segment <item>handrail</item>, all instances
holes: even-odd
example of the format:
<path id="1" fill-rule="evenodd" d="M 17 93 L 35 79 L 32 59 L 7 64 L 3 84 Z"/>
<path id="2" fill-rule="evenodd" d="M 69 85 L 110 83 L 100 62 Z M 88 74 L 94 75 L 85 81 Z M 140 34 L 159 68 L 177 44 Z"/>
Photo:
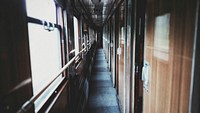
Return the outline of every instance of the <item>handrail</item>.
<path id="1" fill-rule="evenodd" d="M 63 69 L 60 69 L 56 75 L 56 76 L 50 83 L 45 86 L 47 87 L 45 87 L 37 94 L 32 97 L 26 102 L 22 105 L 22 107 L 16 112 L 19 113 L 24 113 L 30 109 L 34 103 L 46 90 L 61 74 L 73 63 L 77 56 L 83 52 L 85 52 L 83 51 L 87 48 L 83 48 L 78 54 L 69 61 L 66 65 L 61 68 Z"/>
<path id="2" fill-rule="evenodd" d="M 70 51 L 69 54 L 71 54 L 75 52 L 75 49 L 74 49 Z"/>

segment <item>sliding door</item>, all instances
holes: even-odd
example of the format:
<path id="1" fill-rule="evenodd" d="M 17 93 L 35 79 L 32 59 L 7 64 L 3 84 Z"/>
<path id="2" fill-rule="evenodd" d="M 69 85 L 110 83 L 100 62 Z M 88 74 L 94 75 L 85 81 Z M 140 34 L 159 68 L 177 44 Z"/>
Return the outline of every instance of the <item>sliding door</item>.
<path id="1" fill-rule="evenodd" d="M 146 25 L 145 51 L 145 57 L 146 65 L 148 65 L 148 69 L 146 69 L 146 76 L 148 79 L 148 83 L 144 92 L 144 106 L 143 113 L 189 113 L 190 88 L 190 84 L 192 73 L 192 68 L 194 40 L 195 23 L 196 15 L 196 0 L 192 0 L 190 1 L 186 0 L 178 1 L 179 0 L 170 1 L 166 0 L 156 1 L 150 0 L 152 1 L 147 2 Z"/>

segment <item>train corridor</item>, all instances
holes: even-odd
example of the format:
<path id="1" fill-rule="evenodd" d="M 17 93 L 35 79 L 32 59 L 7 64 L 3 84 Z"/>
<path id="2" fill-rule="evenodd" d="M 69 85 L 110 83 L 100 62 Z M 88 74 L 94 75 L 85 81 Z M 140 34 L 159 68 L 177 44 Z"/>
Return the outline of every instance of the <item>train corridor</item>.
<path id="1" fill-rule="evenodd" d="M 200 51 L 200 0 L 2 0 L 0 5 L 1 9 L 0 14 L 0 113 L 200 113 Z"/>
<path id="2" fill-rule="evenodd" d="M 119 107 L 118 104 L 118 100 L 116 96 L 116 93 L 115 88 L 113 88 L 111 77 L 111 74 L 108 68 L 108 65 L 106 61 L 105 56 L 103 49 L 97 49 L 94 63 L 92 71 L 92 73 L 90 81 L 90 86 L 88 103 L 86 108 L 86 112 L 84 113 L 120 113 Z"/>

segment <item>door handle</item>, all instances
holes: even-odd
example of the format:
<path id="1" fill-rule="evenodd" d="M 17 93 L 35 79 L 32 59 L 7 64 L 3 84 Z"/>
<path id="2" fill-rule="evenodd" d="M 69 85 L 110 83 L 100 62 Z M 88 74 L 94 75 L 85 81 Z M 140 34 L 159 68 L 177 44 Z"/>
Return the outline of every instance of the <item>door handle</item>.
<path id="1" fill-rule="evenodd" d="M 145 59 L 144 61 L 144 65 L 143 66 L 142 73 L 143 87 L 144 91 L 148 92 L 149 83 L 150 73 L 150 68 L 149 61 L 148 63 Z"/>

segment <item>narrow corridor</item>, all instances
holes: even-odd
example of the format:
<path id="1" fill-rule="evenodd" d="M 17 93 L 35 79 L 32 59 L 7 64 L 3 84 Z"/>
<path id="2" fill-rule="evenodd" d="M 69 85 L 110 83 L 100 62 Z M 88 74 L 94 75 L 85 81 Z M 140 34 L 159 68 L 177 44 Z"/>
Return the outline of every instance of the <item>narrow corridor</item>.
<path id="1" fill-rule="evenodd" d="M 92 75 L 90 81 L 90 86 L 89 99 L 88 101 L 86 113 L 120 113 L 119 107 L 118 104 L 118 100 L 117 100 L 115 88 L 113 88 L 111 77 L 111 73 L 109 72 L 108 65 L 105 58 L 105 53 L 104 55 L 103 49 L 98 49 L 96 52 L 95 61 L 93 66 Z"/>

